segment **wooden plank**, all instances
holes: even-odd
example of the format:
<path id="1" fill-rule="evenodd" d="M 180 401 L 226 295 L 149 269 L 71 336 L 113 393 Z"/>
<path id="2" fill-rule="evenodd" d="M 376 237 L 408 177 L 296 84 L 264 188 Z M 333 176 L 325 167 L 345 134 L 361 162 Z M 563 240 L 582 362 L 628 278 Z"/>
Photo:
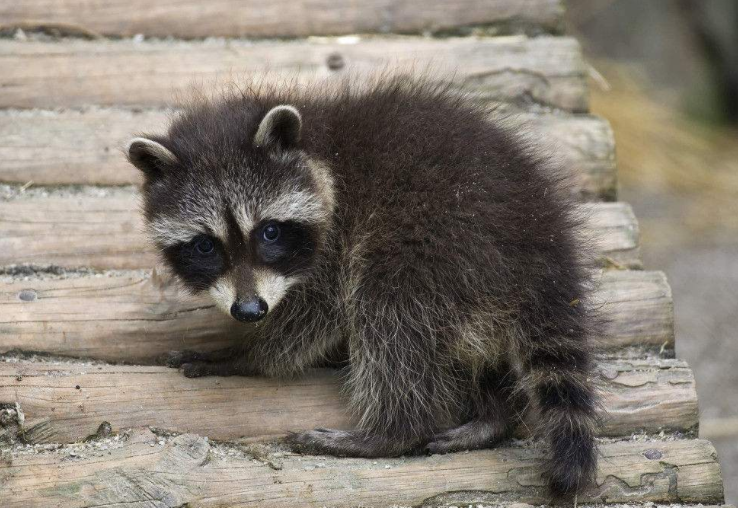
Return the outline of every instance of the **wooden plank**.
<path id="1" fill-rule="evenodd" d="M 153 268 L 157 262 L 155 252 L 143 232 L 143 222 L 139 208 L 140 196 L 129 189 L 114 189 L 86 188 L 73 190 L 67 189 L 57 191 L 39 189 L 17 194 L 15 198 L 0 202 L 0 266 L 18 263 L 49 264 L 65 267 L 90 267 L 98 269 L 124 269 Z M 588 216 L 591 226 L 586 232 L 586 236 L 596 248 L 601 259 L 627 266 L 639 266 L 639 239 L 637 222 L 629 206 L 621 203 L 583 205 L 584 213 Z"/>
<path id="2" fill-rule="evenodd" d="M 186 349 L 209 350 L 226 347 L 239 337 L 244 327 L 214 308 L 208 297 L 189 297 L 182 294 L 170 279 L 156 275 L 152 277 L 148 271 L 127 271 L 96 274 L 68 273 L 61 277 L 42 273 L 36 276 L 5 277 L 5 283 L 0 286 L 0 353 L 15 349 L 116 361 L 151 363 L 157 356 L 170 350 Z M 670 289 L 662 272 L 605 271 L 598 278 L 594 302 L 610 322 L 601 343 L 604 348 L 617 348 L 632 345 L 673 346 L 673 307 Z"/>
<path id="3" fill-rule="evenodd" d="M 72 110 L 58 111 L 29 111 L 7 110 L 0 111 L 0 182 L 25 184 L 30 181 L 37 185 L 82 184 L 109 185 L 140 184 L 140 174 L 129 165 L 120 152 L 135 132 L 163 132 L 173 111 L 88 108 L 84 111 Z M 602 119 L 588 115 L 565 115 L 523 113 L 504 115 L 508 121 L 527 134 L 531 141 L 556 157 L 576 178 L 576 190 L 584 200 L 613 200 L 616 195 L 616 172 L 614 138 L 608 123 Z"/>
<path id="4" fill-rule="evenodd" d="M 158 37 L 203 38 L 212 36 L 233 37 L 303 37 L 313 35 L 335 35 L 357 33 L 420 33 L 426 31 L 444 31 L 478 25 L 490 25 L 504 31 L 516 27 L 549 31 L 561 31 L 564 7 L 561 0 L 500 0 L 480 2 L 475 0 L 367 0 L 360 2 L 349 0 L 277 0 L 267 3 L 257 0 L 223 0 L 216 2 L 200 2 L 196 0 L 176 0 L 152 4 L 143 0 L 92 2 L 81 0 L 0 0 L 0 19 L 5 26 L 30 26 L 48 23 L 83 27 L 86 31 L 115 36 L 130 36 L 141 34 Z"/>
<path id="5" fill-rule="evenodd" d="M 581 205 L 581 209 L 587 219 L 587 230 L 583 233 L 601 263 L 607 266 L 617 266 L 631 268 L 641 268 L 640 253 L 640 232 L 637 220 L 630 205 L 626 203 L 590 203 Z"/>
<path id="6" fill-rule="evenodd" d="M 88 275 L 67 273 L 62 278 L 43 274 L 37 277 L 22 277 L 17 281 L 3 284 L 0 290 L 0 352 L 16 349 L 56 353 L 69 356 L 97 358 L 113 361 L 154 362 L 157 356 L 169 350 L 186 348 L 215 349 L 226 346 L 238 339 L 243 329 L 231 318 L 218 311 L 206 297 L 190 297 L 182 292 L 172 280 L 146 271 Z"/>
<path id="7" fill-rule="evenodd" d="M 389 67 L 408 70 L 431 68 L 434 76 L 446 77 L 468 90 L 478 93 L 481 99 L 539 103 L 579 112 L 587 110 L 586 67 L 577 41 L 571 38 L 514 36 L 498 38 L 480 38 L 474 37 L 439 39 L 412 37 L 345 39 L 326 38 L 309 40 L 256 42 L 243 40 L 194 42 L 166 41 L 138 43 L 130 40 L 108 41 L 66 40 L 52 43 L 0 40 L 0 108 L 56 108 L 104 105 L 167 106 L 178 96 L 188 95 L 194 83 L 209 88 L 269 72 L 271 78 L 287 77 L 301 82 L 313 78 L 344 75 L 350 71 L 357 73 L 372 72 Z"/>
<path id="8" fill-rule="evenodd" d="M 523 132 L 533 146 L 541 148 L 542 153 L 550 156 L 574 175 L 573 190 L 586 200 L 596 200 L 615 201 L 617 197 L 617 173 L 614 135 L 608 122 L 598 117 L 589 115 L 535 114 L 526 112 L 512 117 L 514 127 Z"/>
<path id="9" fill-rule="evenodd" d="M 117 429 L 139 426 L 149 426 L 177 433 L 194 432 L 222 441 L 278 434 L 321 427 L 334 428 L 351 428 L 355 423 L 347 412 L 347 405 L 340 392 L 340 380 L 336 371 L 316 370 L 301 378 L 288 380 L 240 377 L 188 379 L 175 370 L 162 367 L 100 365 L 70 362 L 42 363 L 20 361 L 0 364 L 0 408 L 18 404 L 24 416 L 23 435 L 26 442 L 41 443 L 65 443 L 79 441 L 94 433 L 104 420 Z M 693 376 L 686 363 L 678 360 L 628 360 L 608 359 L 599 362 L 597 381 L 602 397 L 603 436 L 627 436 L 640 432 L 657 433 L 662 430 L 689 431 L 698 425 L 697 398 Z M 521 427 L 522 436 L 526 434 L 526 428 Z"/>
<path id="10" fill-rule="evenodd" d="M 42 453 L 21 448 L 9 453 L 8 461 L 0 463 L 0 476 L 3 480 L 5 508 L 120 506 L 196 506 L 200 507 L 301 506 L 420 506 L 496 504 L 508 500 L 536 505 L 549 502 L 539 468 L 543 452 L 541 447 L 514 447 L 455 454 L 377 460 L 298 456 L 273 447 L 245 448 L 217 444 L 197 435 L 186 434 L 175 437 L 156 436 L 148 430 L 137 430 L 122 438 L 64 447 Z M 723 486 L 714 448 L 709 442 L 700 440 L 603 442 L 595 485 L 577 498 L 580 503 L 630 503 L 637 502 L 686 503 L 723 503 Z"/>
<path id="11" fill-rule="evenodd" d="M 605 333 L 600 345 L 604 348 L 641 345 L 660 348 L 674 348 L 674 322 L 672 293 L 664 273 L 659 271 L 605 271 L 597 286 L 594 303 L 608 322 Z"/>

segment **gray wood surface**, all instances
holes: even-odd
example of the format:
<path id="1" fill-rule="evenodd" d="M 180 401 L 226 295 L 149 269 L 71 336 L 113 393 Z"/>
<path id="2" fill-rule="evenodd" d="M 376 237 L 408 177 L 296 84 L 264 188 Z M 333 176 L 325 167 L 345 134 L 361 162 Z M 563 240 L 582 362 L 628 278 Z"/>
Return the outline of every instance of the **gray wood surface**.
<path id="1" fill-rule="evenodd" d="M 45 111 L 0 110 L 0 182 L 25 184 L 32 181 L 35 185 L 80 184 L 114 185 L 139 184 L 141 175 L 125 161 L 121 151 L 134 134 L 164 132 L 173 111 L 154 110 L 134 111 L 117 108 L 106 109 L 89 108 L 85 110 Z M 551 156 L 575 176 L 575 191 L 585 200 L 613 200 L 616 195 L 616 176 L 614 138 L 608 123 L 600 118 L 587 115 L 540 114 L 523 112 L 518 114 L 492 115 L 495 120 L 502 116 L 504 124 L 516 126 L 543 153 Z"/>
<path id="2" fill-rule="evenodd" d="M 538 103 L 578 112 L 587 111 L 586 67 L 577 41 L 569 37 L 473 37 L 438 39 L 418 37 L 372 37 L 353 40 L 326 38 L 292 41 L 230 41 L 216 40 L 200 42 L 166 41 L 157 42 L 64 40 L 59 42 L 22 42 L 0 39 L 0 108 L 65 108 L 92 105 L 171 106 L 176 96 L 187 97 L 195 84 L 210 92 L 224 85 L 267 74 L 273 79 L 286 78 L 302 82 L 317 78 L 336 77 L 348 73 L 372 73 L 389 68 L 422 70 L 431 68 L 433 77 L 450 80 L 484 100 L 504 100 L 522 103 Z M 342 61 L 346 64 L 336 71 L 329 68 L 330 62 Z"/>
<path id="3" fill-rule="evenodd" d="M 240 337 L 245 328 L 215 308 L 207 296 L 199 297 L 186 296 L 168 277 L 157 275 L 152 277 L 148 271 L 123 271 L 92 275 L 68 273 L 63 277 L 48 275 L 17 277 L 0 285 L 0 353 L 15 349 L 127 362 L 152 363 L 158 355 L 174 349 L 211 350 L 227 346 Z M 610 322 L 605 335 L 599 339 L 603 348 L 617 348 L 632 345 L 673 346 L 673 305 L 669 286 L 662 272 L 610 270 L 597 276 L 597 290 L 592 301 Z"/>
<path id="4" fill-rule="evenodd" d="M 413 506 L 494 504 L 510 500 L 537 505 L 549 502 L 539 470 L 543 452 L 542 447 L 502 448 L 444 455 L 377 460 L 298 456 L 266 446 L 246 448 L 220 445 L 191 433 L 169 438 L 155 435 L 148 430 L 134 430 L 122 438 L 69 446 L 42 453 L 19 449 L 0 464 L 0 476 L 3 480 L 5 508 L 135 506 L 249 507 L 254 506 Z M 723 487 L 714 447 L 704 440 L 650 440 L 608 442 L 601 445 L 596 485 L 577 499 L 581 503 L 624 503 L 641 502 L 676 503 L 723 503 Z"/>
<path id="5" fill-rule="evenodd" d="M 502 30 L 517 26 L 555 32 L 561 29 L 564 8 L 561 0 L 333 0 L 224 0 L 205 2 L 194 0 L 174 0 L 153 3 L 142 0 L 111 0 L 92 2 L 81 0 L 0 0 L 0 26 L 22 25 L 33 26 L 33 22 L 53 23 L 80 27 L 90 32 L 116 36 L 130 36 L 138 34 L 161 37 L 200 38 L 215 36 L 238 37 L 300 37 L 314 35 L 387 32 L 401 33 L 446 30 L 473 25 L 497 26 Z"/>
<path id="6" fill-rule="evenodd" d="M 65 267 L 90 267 L 98 269 L 124 269 L 153 268 L 157 262 L 156 254 L 145 235 L 138 194 L 129 189 L 111 189 L 88 188 L 80 190 L 48 191 L 38 189 L 18 194 L 16 198 L 0 201 L 0 266 L 18 263 L 49 264 Z M 639 266 L 639 235 L 637 222 L 629 206 L 621 203 L 584 204 L 582 209 L 589 219 L 585 237 L 595 248 L 603 264 L 614 263 L 625 266 Z"/>
<path id="7" fill-rule="evenodd" d="M 93 434 L 104 420 L 117 429 L 139 426 L 149 426 L 176 433 L 194 432 L 219 440 L 227 440 L 278 435 L 315 428 L 351 428 L 356 424 L 347 412 L 347 404 L 340 392 L 340 379 L 337 371 L 317 370 L 297 379 L 288 380 L 240 377 L 189 379 L 176 370 L 160 367 L 100 365 L 81 362 L 44 363 L 21 361 L 0 363 L 0 405 L 19 404 L 25 420 L 22 430 L 24 441 L 34 443 L 67 443 L 80 441 Z M 698 422 L 697 397 L 692 373 L 683 361 L 675 360 L 658 360 L 607 359 L 599 362 L 596 379 L 602 399 L 603 436 L 626 436 L 641 432 L 657 433 L 662 430 L 687 431 L 695 428 Z M 526 435 L 528 426 L 520 426 L 520 435 Z"/>

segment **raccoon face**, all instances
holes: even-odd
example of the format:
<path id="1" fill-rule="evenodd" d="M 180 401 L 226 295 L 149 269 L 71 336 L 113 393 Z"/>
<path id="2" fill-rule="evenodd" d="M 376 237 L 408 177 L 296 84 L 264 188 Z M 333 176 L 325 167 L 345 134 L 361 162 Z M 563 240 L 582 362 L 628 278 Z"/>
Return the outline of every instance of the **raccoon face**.
<path id="1" fill-rule="evenodd" d="M 214 124 L 219 112 L 213 111 L 210 117 L 181 120 L 172 124 L 168 137 L 136 138 L 129 143 L 128 159 L 146 175 L 143 189 L 144 209 L 148 232 L 160 250 L 165 261 L 186 287 L 195 292 L 208 291 L 219 308 L 241 322 L 253 322 L 261 319 L 277 306 L 290 289 L 308 276 L 325 241 L 330 227 L 334 204 L 333 184 L 328 167 L 300 150 L 301 116 L 293 106 L 276 106 L 259 121 L 255 134 L 249 138 L 249 132 L 234 133 L 232 122 L 225 126 Z M 202 122 L 215 127 L 209 130 L 198 126 Z"/>

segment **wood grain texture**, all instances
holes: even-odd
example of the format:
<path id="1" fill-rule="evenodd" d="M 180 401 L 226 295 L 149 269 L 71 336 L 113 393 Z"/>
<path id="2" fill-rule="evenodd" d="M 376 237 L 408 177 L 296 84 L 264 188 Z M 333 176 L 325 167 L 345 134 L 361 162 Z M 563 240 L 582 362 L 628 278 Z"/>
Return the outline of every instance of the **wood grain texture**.
<path id="1" fill-rule="evenodd" d="M 534 147 L 540 147 L 542 154 L 550 156 L 574 175 L 573 190 L 586 200 L 598 200 L 613 201 L 617 199 L 617 173 L 614 135 L 608 121 L 592 115 L 570 115 L 556 114 L 548 115 L 528 113 L 511 116 L 515 128 L 524 133 Z"/>
<path id="2" fill-rule="evenodd" d="M 215 308 L 208 297 L 187 297 L 166 277 L 150 275 L 149 271 L 123 271 L 93 275 L 69 274 L 64 278 L 48 276 L 23 278 L 6 281 L 0 288 L 0 353 L 15 349 L 44 352 L 68 356 L 151 364 L 157 356 L 170 350 L 184 349 L 211 350 L 228 346 L 239 338 L 244 328 Z M 609 321 L 608 329 L 600 341 L 604 348 L 617 348 L 632 345 L 673 346 L 673 306 L 670 289 L 662 272 L 606 271 L 597 277 L 597 290 L 593 301 Z"/>
<path id="3" fill-rule="evenodd" d="M 0 462 L 0 476 L 3 480 L 4 508 L 134 506 L 170 507 L 185 506 L 212 507 L 291 506 L 431 506 L 455 504 L 470 505 L 515 501 L 537 505 L 549 502 L 539 470 L 543 452 L 540 448 L 502 448 L 466 453 L 376 460 L 302 456 L 267 448 L 255 454 L 251 449 L 219 445 L 191 433 L 164 439 L 147 430 L 134 430 L 125 438 L 99 445 L 74 445 L 41 454 L 19 451 L 9 454 L 8 462 Z M 723 488 L 714 448 L 709 442 L 700 440 L 614 442 L 601 444 L 596 484 L 577 499 L 581 503 L 661 502 L 666 503 L 722 503 Z"/>
<path id="4" fill-rule="evenodd" d="M 590 203 L 581 205 L 580 209 L 586 218 L 587 229 L 583 232 L 585 239 L 590 245 L 602 264 L 608 266 L 617 265 L 621 267 L 638 268 L 642 266 L 640 259 L 640 232 L 638 222 L 631 207 L 626 203 Z"/>
<path id="5" fill-rule="evenodd" d="M 657 271 L 610 271 L 603 273 L 597 285 L 597 289 L 593 299 L 594 303 L 608 322 L 601 346 L 605 348 L 614 348 L 626 346 L 644 345 L 659 348 L 674 348 L 674 330 L 673 301 L 670 287 L 663 272 Z"/>
<path id="6" fill-rule="evenodd" d="M 175 0 L 153 4 L 140 0 L 127 1 L 119 0 L 96 1 L 74 0 L 0 0 L 0 21 L 3 25 L 28 24 L 35 22 L 50 22 L 78 26 L 93 32 L 115 36 L 129 36 L 140 34 L 159 37 L 202 38 L 213 36 L 236 37 L 303 37 L 313 35 L 364 33 L 419 33 L 425 31 L 439 31 L 475 25 L 510 25 L 555 32 L 561 29 L 564 8 L 561 0 L 400 0 L 276 0 L 269 2 L 254 0 L 222 0 L 215 2 L 202 2 L 195 0 Z"/>
<path id="7" fill-rule="evenodd" d="M 117 429 L 139 426 L 149 426 L 177 433 L 194 432 L 220 441 L 274 435 L 320 427 L 333 428 L 351 428 L 356 424 L 347 412 L 347 404 L 340 392 L 340 377 L 336 371 L 316 370 L 298 379 L 290 380 L 239 377 L 188 379 L 175 370 L 162 367 L 100 365 L 67 362 L 56 364 L 22 361 L 15 363 L 0 363 L 0 406 L 18 403 L 24 415 L 23 438 L 28 443 L 66 443 L 80 441 L 93 434 L 104 420 Z M 692 373 L 684 362 L 676 360 L 608 360 L 599 361 L 597 381 L 602 398 L 603 436 L 626 436 L 640 432 L 656 433 L 662 430 L 687 431 L 695 428 L 698 422 L 697 397 Z M 527 434 L 526 427 L 521 427 L 521 435 Z"/>
<path id="8" fill-rule="evenodd" d="M 36 185 L 82 184 L 109 185 L 140 184 L 140 174 L 122 157 L 122 150 L 131 137 L 140 132 L 164 132 L 173 111 L 147 110 L 137 112 L 118 108 L 108 109 L 88 108 L 84 111 L 68 110 L 58 112 L 6 110 L 0 111 L 0 182 L 25 184 L 31 180 Z M 585 200 L 613 200 L 616 195 L 616 174 L 614 140 L 609 124 L 605 120 L 588 115 L 578 115 L 521 113 L 505 115 L 505 123 L 513 124 L 526 134 L 532 143 L 557 159 L 575 178 L 575 191 Z"/>
<path id="9" fill-rule="evenodd" d="M 124 269 L 153 268 L 157 264 L 156 254 L 143 232 L 144 226 L 139 208 L 140 195 L 128 189 L 109 189 L 88 188 L 80 190 L 46 191 L 37 189 L 0 203 L 0 266 L 18 263 L 49 264 L 65 267 L 90 267 L 98 269 Z M 629 206 L 620 203 L 582 205 L 591 226 L 584 233 L 604 263 L 613 261 L 626 266 L 639 266 L 639 235 L 637 222 Z"/>
<path id="10" fill-rule="evenodd" d="M 44 352 L 53 352 L 68 356 L 96 358 L 113 361 L 145 362 L 152 363 L 158 355 L 169 350 L 187 348 L 204 349 L 217 349 L 228 345 L 241 336 L 243 328 L 231 318 L 216 309 L 207 297 L 189 297 L 169 278 L 146 271 L 110 272 L 96 275 L 68 274 L 62 278 L 41 276 L 4 284 L 0 288 L 0 352 L 16 349 Z"/>
<path id="11" fill-rule="evenodd" d="M 446 77 L 465 89 L 477 93 L 482 100 L 503 100 L 525 103 L 533 102 L 579 112 L 587 111 L 586 67 L 577 40 L 563 37 L 542 37 L 530 39 L 522 36 L 493 38 L 472 37 L 440 39 L 413 37 L 373 37 L 349 41 L 331 38 L 290 41 L 255 42 L 242 40 L 193 42 L 75 41 L 69 40 L 53 43 L 0 40 L 0 108 L 58 108 L 100 105 L 167 106 L 173 103 L 175 96 L 188 96 L 193 84 L 204 85 L 208 89 L 268 72 L 272 78 L 287 77 L 300 82 L 314 78 L 343 76 L 348 72 L 374 72 L 388 67 L 402 69 L 425 69 L 430 65 L 434 76 Z M 328 68 L 329 56 L 333 66 L 338 60 L 345 64 L 337 71 Z"/>

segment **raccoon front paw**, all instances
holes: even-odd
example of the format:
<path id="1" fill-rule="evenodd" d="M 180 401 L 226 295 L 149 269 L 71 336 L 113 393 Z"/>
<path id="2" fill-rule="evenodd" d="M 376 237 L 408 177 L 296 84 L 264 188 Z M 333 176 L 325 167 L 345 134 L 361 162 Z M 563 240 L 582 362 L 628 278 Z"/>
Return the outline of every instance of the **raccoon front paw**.
<path id="1" fill-rule="evenodd" d="M 341 444 L 345 441 L 348 433 L 344 431 L 329 429 L 320 428 L 309 431 L 295 433 L 291 433 L 284 441 L 296 452 L 304 454 L 321 454 L 344 455 Z"/>
<path id="2" fill-rule="evenodd" d="M 170 351 L 157 358 L 157 363 L 171 368 L 179 368 L 185 364 L 201 359 L 199 353 L 191 350 L 184 350 L 180 351 Z"/>
<path id="3" fill-rule="evenodd" d="M 188 363 L 184 363 L 181 365 L 181 369 L 184 376 L 188 378 L 195 378 L 207 376 L 213 374 L 213 365 L 209 363 L 200 361 L 195 361 Z"/>
<path id="4" fill-rule="evenodd" d="M 348 431 L 320 428 L 310 431 L 291 434 L 285 441 L 296 452 L 306 454 L 324 454 L 342 457 L 361 457 L 370 458 L 382 456 L 399 455 L 392 448 L 392 443 L 381 437 L 369 435 L 365 432 L 357 430 Z"/>

